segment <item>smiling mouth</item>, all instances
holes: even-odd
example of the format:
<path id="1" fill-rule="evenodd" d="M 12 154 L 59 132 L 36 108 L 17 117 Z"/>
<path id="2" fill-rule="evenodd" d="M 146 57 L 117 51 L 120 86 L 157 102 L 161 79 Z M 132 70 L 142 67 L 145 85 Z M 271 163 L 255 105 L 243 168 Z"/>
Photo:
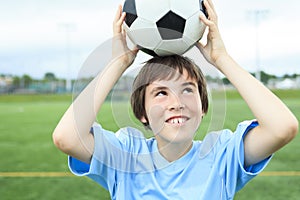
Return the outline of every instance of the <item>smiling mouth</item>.
<path id="1" fill-rule="evenodd" d="M 178 125 L 181 124 L 185 123 L 189 118 L 185 117 L 171 117 L 173 118 L 168 118 L 170 119 L 166 120 L 167 123 L 172 124 Z"/>

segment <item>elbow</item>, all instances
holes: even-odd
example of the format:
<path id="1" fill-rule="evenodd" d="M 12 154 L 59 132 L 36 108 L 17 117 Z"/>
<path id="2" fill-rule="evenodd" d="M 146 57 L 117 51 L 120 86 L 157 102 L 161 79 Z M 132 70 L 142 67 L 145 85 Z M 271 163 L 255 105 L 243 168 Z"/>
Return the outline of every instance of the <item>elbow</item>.
<path id="1" fill-rule="evenodd" d="M 70 151 L 72 148 L 70 144 L 70 143 L 66 137 L 63 133 L 56 130 L 55 130 L 52 135 L 52 139 L 55 146 L 61 151 L 69 155 Z"/>
<path id="2" fill-rule="evenodd" d="M 294 123 L 292 125 L 290 129 L 291 129 L 291 131 L 293 138 L 296 137 L 297 133 L 298 135 L 299 129 L 299 123 L 297 119 L 295 117 Z"/>
<path id="3" fill-rule="evenodd" d="M 54 144 L 57 148 L 61 150 L 62 144 L 63 144 L 62 139 L 59 133 L 55 130 L 52 135 L 52 140 Z"/>
<path id="4" fill-rule="evenodd" d="M 285 130 L 285 134 L 286 132 L 285 137 L 286 143 L 287 143 L 294 139 L 298 133 L 299 129 L 299 124 L 298 120 L 294 117 L 294 118 L 290 120 L 286 123 Z"/>
<path id="5" fill-rule="evenodd" d="M 56 130 L 55 130 L 52 135 L 52 139 L 54 144 L 59 150 L 63 151 L 63 150 L 65 147 L 65 143 L 63 139 L 62 134 Z"/>

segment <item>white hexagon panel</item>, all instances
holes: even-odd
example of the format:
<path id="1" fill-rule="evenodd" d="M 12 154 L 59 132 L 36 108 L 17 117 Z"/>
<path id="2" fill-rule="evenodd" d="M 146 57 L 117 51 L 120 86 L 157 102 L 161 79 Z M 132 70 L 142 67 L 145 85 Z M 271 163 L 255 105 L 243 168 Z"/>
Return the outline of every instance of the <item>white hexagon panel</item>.
<path id="1" fill-rule="evenodd" d="M 189 45 L 183 40 L 182 39 L 178 39 L 176 40 L 163 40 L 157 47 L 154 51 L 157 55 L 164 56 L 175 54 L 179 54 L 179 55 L 184 53 L 185 52 L 189 49 Z"/>
<path id="2" fill-rule="evenodd" d="M 137 16 L 149 21 L 154 22 L 155 22 L 164 15 L 170 10 L 169 1 L 167 0 L 135 0 L 137 15 Z"/>
<path id="3" fill-rule="evenodd" d="M 200 22 L 199 16 L 201 12 L 202 11 L 198 11 L 192 16 L 186 20 L 186 24 L 185 29 L 183 34 L 183 38 L 188 44 L 193 45 L 195 42 L 196 41 L 200 40 L 205 30 L 206 26 L 203 25 L 202 22 Z"/>
<path id="4" fill-rule="evenodd" d="M 169 0 L 170 2 L 170 4 L 171 10 L 185 19 L 186 19 L 193 15 L 198 11 L 200 10 L 200 5 L 199 0 Z M 184 3 L 185 4 L 189 6 L 183 6 L 183 1 Z"/>
<path id="5" fill-rule="evenodd" d="M 125 24 L 124 28 L 130 40 L 135 44 L 142 48 L 153 49 L 159 44 L 162 39 L 161 40 L 160 34 L 157 28 L 155 23 L 150 22 L 140 18 L 138 18 L 131 24 L 130 28 Z"/>

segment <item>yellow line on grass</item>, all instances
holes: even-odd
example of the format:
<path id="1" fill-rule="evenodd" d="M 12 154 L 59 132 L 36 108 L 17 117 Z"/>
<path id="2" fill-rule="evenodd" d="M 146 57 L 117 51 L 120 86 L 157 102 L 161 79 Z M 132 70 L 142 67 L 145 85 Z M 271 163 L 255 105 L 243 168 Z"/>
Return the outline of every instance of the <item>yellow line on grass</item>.
<path id="1" fill-rule="evenodd" d="M 260 174 L 259 176 L 300 176 L 300 171 L 265 171 L 261 173 Z"/>
<path id="2" fill-rule="evenodd" d="M 13 178 L 32 177 L 70 177 L 74 176 L 72 173 L 68 172 L 0 172 L 0 177 L 9 177 Z M 259 176 L 270 177 L 280 177 L 289 176 L 287 177 L 294 176 L 300 176 L 300 171 L 265 171 L 261 173 L 260 172 Z"/>
<path id="3" fill-rule="evenodd" d="M 0 177 L 32 177 L 66 177 L 75 176 L 69 172 L 0 172 Z"/>

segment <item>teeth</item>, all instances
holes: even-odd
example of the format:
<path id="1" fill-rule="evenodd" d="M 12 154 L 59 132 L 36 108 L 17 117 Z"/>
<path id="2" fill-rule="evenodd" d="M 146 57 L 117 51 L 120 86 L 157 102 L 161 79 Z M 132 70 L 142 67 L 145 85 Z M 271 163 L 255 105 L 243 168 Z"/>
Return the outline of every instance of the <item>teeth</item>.
<path id="1" fill-rule="evenodd" d="M 171 119 L 170 122 L 170 123 L 175 124 L 183 123 L 185 120 L 184 118 L 173 118 L 175 119 Z"/>

